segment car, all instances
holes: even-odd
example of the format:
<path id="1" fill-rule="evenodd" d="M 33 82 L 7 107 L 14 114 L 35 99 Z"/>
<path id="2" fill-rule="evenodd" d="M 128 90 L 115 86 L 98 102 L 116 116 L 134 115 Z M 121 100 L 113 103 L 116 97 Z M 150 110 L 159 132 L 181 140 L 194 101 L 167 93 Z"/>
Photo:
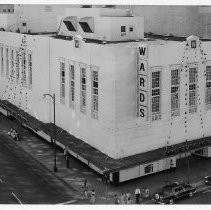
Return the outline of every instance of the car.
<path id="1" fill-rule="evenodd" d="M 206 176 L 204 179 L 205 184 L 207 185 L 211 185 L 211 176 Z"/>
<path id="2" fill-rule="evenodd" d="M 190 184 L 174 182 L 175 183 L 171 183 L 164 186 L 159 192 L 155 194 L 153 200 L 156 202 L 154 203 L 163 204 L 172 204 L 176 201 L 186 197 L 190 197 L 194 196 L 195 192 L 196 192 L 196 188 L 191 186 Z"/>

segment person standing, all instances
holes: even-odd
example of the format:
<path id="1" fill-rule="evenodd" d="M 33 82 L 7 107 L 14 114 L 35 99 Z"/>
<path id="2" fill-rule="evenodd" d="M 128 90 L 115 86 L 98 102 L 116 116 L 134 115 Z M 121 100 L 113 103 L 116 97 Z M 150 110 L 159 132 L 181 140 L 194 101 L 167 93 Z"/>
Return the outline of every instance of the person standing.
<path id="1" fill-rule="evenodd" d="M 140 203 L 139 198 L 140 200 L 140 195 L 141 193 L 139 188 L 136 188 L 135 191 L 136 204 L 139 204 Z"/>
<path id="2" fill-rule="evenodd" d="M 128 204 L 129 199 L 130 201 L 131 193 L 130 195 L 129 191 L 127 191 L 126 196 L 126 204 Z"/>
<path id="3" fill-rule="evenodd" d="M 114 204 L 115 203 L 116 204 L 120 204 L 120 201 L 116 193 L 115 198 Z"/>
<path id="4" fill-rule="evenodd" d="M 129 197 L 127 201 L 127 204 L 132 204 L 133 203 L 131 197 Z"/>
<path id="5" fill-rule="evenodd" d="M 69 168 L 69 156 L 70 155 L 66 154 L 66 168 Z"/>
<path id="6" fill-rule="evenodd" d="M 121 193 L 120 200 L 120 204 L 125 204 L 126 203 L 125 198 L 126 200 L 126 196 L 125 193 Z"/>
<path id="7" fill-rule="evenodd" d="M 91 193 L 90 203 L 93 204 L 95 204 L 95 193 L 94 188 Z"/>

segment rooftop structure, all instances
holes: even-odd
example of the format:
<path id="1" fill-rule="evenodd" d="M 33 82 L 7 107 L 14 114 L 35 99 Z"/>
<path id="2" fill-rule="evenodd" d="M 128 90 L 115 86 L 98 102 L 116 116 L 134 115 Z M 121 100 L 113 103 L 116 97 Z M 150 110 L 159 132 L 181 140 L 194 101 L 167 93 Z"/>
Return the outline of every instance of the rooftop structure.
<path id="1" fill-rule="evenodd" d="M 144 37 L 144 26 L 143 21 L 144 21 L 142 17 L 133 17 L 129 10 L 118 9 L 108 8 L 67 8 L 64 16 L 59 18 L 58 20 L 60 23 L 58 35 L 71 36 L 80 35 L 82 38 L 109 41 L 118 41 L 133 40 L 140 39 Z"/>

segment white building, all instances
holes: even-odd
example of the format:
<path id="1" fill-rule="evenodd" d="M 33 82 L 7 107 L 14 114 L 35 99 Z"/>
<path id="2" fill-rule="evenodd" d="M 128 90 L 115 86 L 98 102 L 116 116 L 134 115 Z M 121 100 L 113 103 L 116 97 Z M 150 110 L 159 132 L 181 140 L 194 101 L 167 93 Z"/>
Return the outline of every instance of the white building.
<path id="1" fill-rule="evenodd" d="M 34 36 L 5 32 L 0 32 L 0 94 L 2 100 L 7 100 L 41 121 L 46 122 L 52 122 L 52 111 L 51 101 L 43 100 L 42 95 L 46 93 L 56 93 L 56 124 L 71 134 L 96 148 L 113 159 L 118 159 L 155 150 L 159 148 L 174 146 L 185 142 L 190 146 L 189 150 L 197 149 L 202 147 L 202 142 L 206 141 L 203 147 L 207 157 L 211 155 L 207 145 L 209 140 L 203 138 L 211 136 L 209 125 L 211 121 L 211 93 L 210 89 L 211 77 L 211 41 L 203 42 L 193 35 L 183 41 L 155 40 L 144 39 L 143 17 L 133 17 L 129 11 L 103 8 L 67 9 L 67 16 L 63 17 L 60 26 L 59 36 L 55 37 Z M 145 175 L 143 165 L 137 164 L 137 168 L 128 169 L 120 174 L 120 181 Z M 152 173 L 169 168 L 169 161 L 167 165 L 159 159 L 154 161 L 147 174 Z M 195 139 L 199 139 L 198 146 L 192 144 Z M 173 161 L 180 156 L 172 153 Z"/>
<path id="2" fill-rule="evenodd" d="M 16 32 L 17 31 L 23 33 L 47 33 L 56 32 L 58 28 L 57 23 L 57 16 L 60 15 L 64 14 L 66 8 L 71 7 L 75 7 L 72 5 L 47 5 L 41 4 L 37 5 L 17 4 L 16 5 L 12 5 L 13 7 L 13 13 L 4 13 L 0 14 L 1 18 L 0 19 L 0 28 L 4 28 L 4 30 L 12 32 Z M 10 7 L 8 7 L 10 11 L 11 11 Z M 7 11 L 9 10 L 5 8 Z"/>

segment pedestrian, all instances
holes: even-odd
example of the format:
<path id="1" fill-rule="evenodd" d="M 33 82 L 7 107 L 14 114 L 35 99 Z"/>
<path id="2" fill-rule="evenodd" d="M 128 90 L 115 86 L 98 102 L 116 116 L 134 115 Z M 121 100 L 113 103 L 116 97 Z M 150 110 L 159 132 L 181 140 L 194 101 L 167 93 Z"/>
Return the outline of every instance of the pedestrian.
<path id="1" fill-rule="evenodd" d="M 115 203 L 116 204 L 120 204 L 120 201 L 116 193 L 115 198 L 114 204 Z"/>
<path id="2" fill-rule="evenodd" d="M 141 193 L 139 188 L 136 188 L 135 191 L 136 204 L 139 204 L 140 200 L 139 202 L 140 196 Z"/>
<path id="3" fill-rule="evenodd" d="M 87 186 L 87 179 L 85 179 L 84 182 L 84 188 L 88 187 Z"/>
<path id="4" fill-rule="evenodd" d="M 129 197 L 127 203 L 128 204 L 132 204 L 132 200 L 131 197 Z"/>
<path id="5" fill-rule="evenodd" d="M 84 191 L 84 195 L 85 199 L 88 199 L 88 189 L 85 189 Z"/>
<path id="6" fill-rule="evenodd" d="M 93 204 L 95 204 L 95 193 L 94 188 L 91 193 L 90 203 Z"/>
<path id="7" fill-rule="evenodd" d="M 69 156 L 70 155 L 66 154 L 66 168 L 69 168 Z"/>
<path id="8" fill-rule="evenodd" d="M 126 196 L 126 202 L 128 205 L 128 201 L 131 196 L 132 195 L 128 192 L 130 191 L 127 191 Z"/>
<path id="9" fill-rule="evenodd" d="M 146 189 L 145 190 L 145 198 L 149 198 L 150 194 L 150 192 L 148 188 Z"/>
<path id="10" fill-rule="evenodd" d="M 120 200 L 120 204 L 126 204 L 126 200 L 125 202 L 126 199 L 126 197 L 125 193 L 121 193 Z"/>

